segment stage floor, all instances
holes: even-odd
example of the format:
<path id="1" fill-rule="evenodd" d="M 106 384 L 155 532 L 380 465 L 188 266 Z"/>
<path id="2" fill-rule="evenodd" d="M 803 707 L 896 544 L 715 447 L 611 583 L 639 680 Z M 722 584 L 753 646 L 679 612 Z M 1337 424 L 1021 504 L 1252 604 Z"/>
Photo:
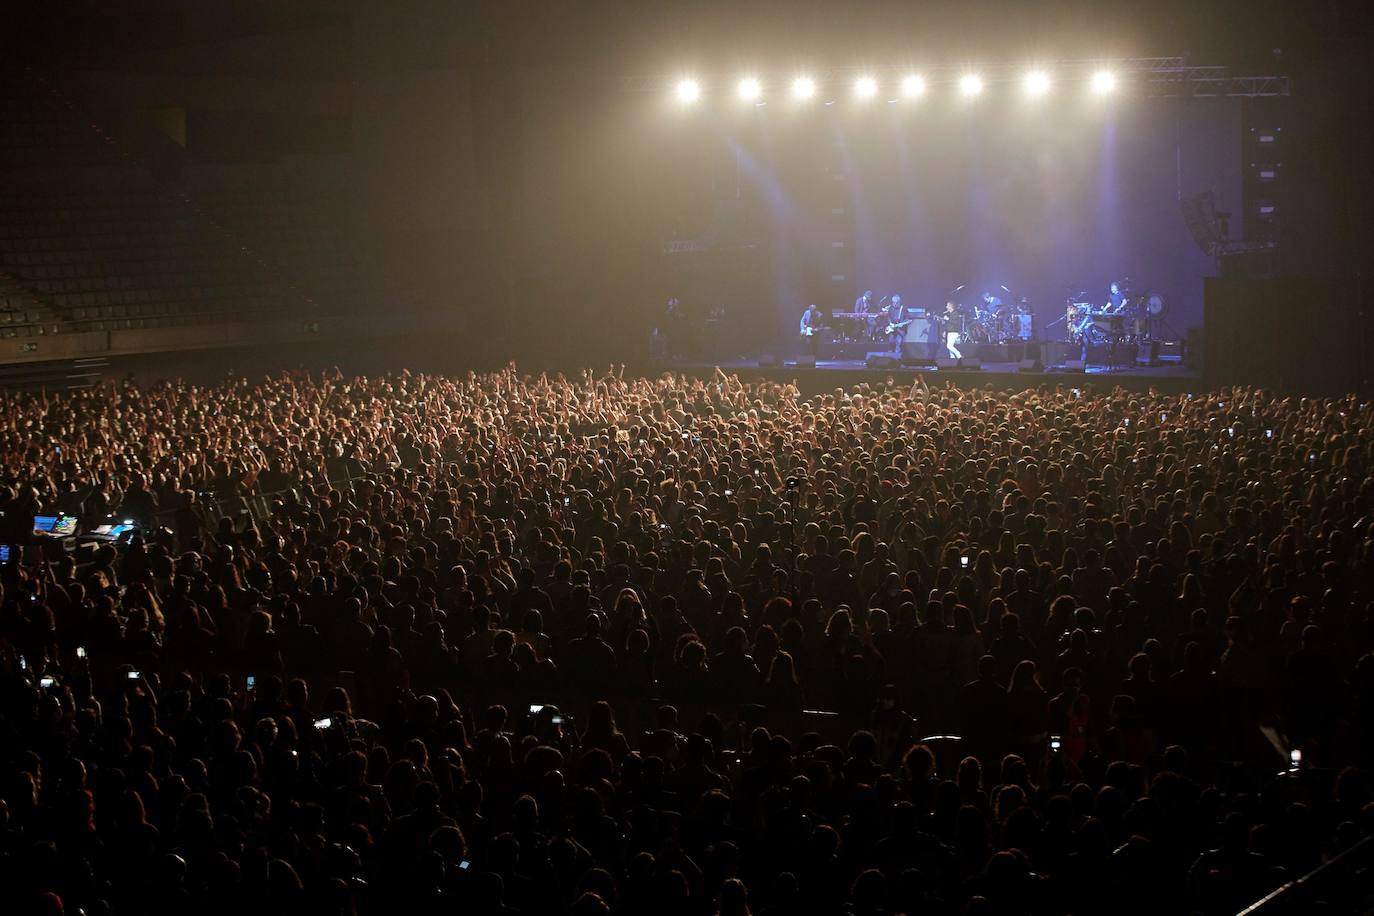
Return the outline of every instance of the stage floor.
<path id="1" fill-rule="evenodd" d="M 892 368 L 903 371 L 933 373 L 948 372 L 974 372 L 1057 375 L 1072 373 L 1098 375 L 1123 375 L 1153 377 L 1197 377 L 1195 373 L 1185 367 L 1181 361 L 1172 360 L 1152 366 L 1136 365 L 1113 367 L 1101 364 L 1088 364 L 1081 370 L 1050 367 L 1034 372 L 1020 373 L 1018 362 L 996 362 L 982 361 L 977 368 L 961 366 L 942 369 L 933 365 L 899 365 Z M 815 369 L 850 371 L 873 371 L 864 359 L 817 359 Z M 760 358 L 740 358 L 720 364 L 722 369 L 758 368 L 761 364 Z M 794 358 L 777 363 L 782 367 L 794 367 L 798 365 Z"/>
<path id="2" fill-rule="evenodd" d="M 1076 379 L 1098 388 L 1104 386 L 1143 390 L 1152 388 L 1178 393 L 1195 390 L 1201 382 L 1201 373 L 1179 360 L 1164 360 L 1155 365 L 1134 365 L 1114 367 L 1092 362 L 1082 368 L 1048 367 L 1036 370 L 1022 369 L 1019 362 L 982 362 L 980 366 L 942 367 L 931 365 L 895 364 L 891 366 L 869 366 L 865 359 L 818 359 L 815 366 L 797 364 L 796 358 L 772 359 L 765 355 L 751 355 L 710 363 L 700 360 L 674 359 L 653 361 L 645 368 L 651 371 L 670 371 L 697 374 L 711 373 L 716 366 L 750 380 L 795 381 L 808 393 L 840 385 L 881 382 L 889 378 L 912 380 L 918 375 L 924 376 L 932 386 L 951 382 L 960 387 L 992 386 L 1001 389 L 1021 389 L 1043 385 L 1072 385 Z"/>

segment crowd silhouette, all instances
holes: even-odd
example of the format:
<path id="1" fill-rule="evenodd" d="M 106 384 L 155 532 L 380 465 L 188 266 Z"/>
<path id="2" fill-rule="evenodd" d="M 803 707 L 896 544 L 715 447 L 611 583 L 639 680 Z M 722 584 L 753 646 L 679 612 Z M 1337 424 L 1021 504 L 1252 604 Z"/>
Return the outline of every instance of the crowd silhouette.
<path id="1" fill-rule="evenodd" d="M 110 384 L 84 391 L 0 394 L 0 540 L 9 548 L 0 607 L 0 875 L 7 912 L 111 914 L 853 914 L 1231 913 L 1374 834 L 1369 766 L 1374 762 L 1374 409 L 1357 398 L 1286 398 L 1251 388 L 1182 395 L 1045 386 L 1018 392 L 867 383 L 805 398 L 796 387 L 728 376 L 520 375 L 514 367 L 466 377 L 287 373 L 258 382 Z M 76 516 L 85 532 L 128 519 L 132 532 L 70 550 L 32 533 L 34 515 Z"/>

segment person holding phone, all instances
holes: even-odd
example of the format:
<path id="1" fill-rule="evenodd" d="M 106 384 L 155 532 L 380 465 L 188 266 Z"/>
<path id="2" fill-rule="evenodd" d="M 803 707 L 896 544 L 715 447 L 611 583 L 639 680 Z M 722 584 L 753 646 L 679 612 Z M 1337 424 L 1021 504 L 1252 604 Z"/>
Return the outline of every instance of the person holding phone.
<path id="1" fill-rule="evenodd" d="M 1089 751 L 1089 726 L 1091 714 L 1091 700 L 1082 690 L 1083 671 L 1072 666 L 1062 673 L 1060 692 L 1050 700 L 1047 706 L 1048 731 L 1060 736 L 1062 756 L 1075 767 L 1081 764 Z"/>

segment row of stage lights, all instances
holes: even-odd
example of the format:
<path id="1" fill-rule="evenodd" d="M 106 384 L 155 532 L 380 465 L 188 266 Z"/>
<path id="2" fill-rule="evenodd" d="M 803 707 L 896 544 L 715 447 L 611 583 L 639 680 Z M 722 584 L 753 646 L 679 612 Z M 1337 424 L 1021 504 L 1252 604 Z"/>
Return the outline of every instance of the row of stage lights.
<path id="1" fill-rule="evenodd" d="M 1024 94 L 1031 97 L 1039 97 L 1048 94 L 1054 85 L 1050 74 L 1042 70 L 1031 70 L 1022 77 L 1021 88 Z M 672 87 L 675 99 L 683 105 L 694 105 L 703 98 L 703 88 L 700 82 L 691 78 L 683 78 Z M 735 97 L 743 102 L 761 104 L 764 96 L 764 85 L 757 77 L 745 77 L 738 82 L 735 89 Z M 1087 87 L 1094 95 L 1106 95 L 1117 89 L 1117 76 L 1109 70 L 1099 70 L 1090 76 Z M 927 81 L 920 74 L 908 74 L 899 81 L 898 88 L 902 97 L 912 99 L 925 95 L 928 89 Z M 790 85 L 790 95 L 794 100 L 804 102 L 814 98 L 818 90 L 818 83 L 810 76 L 797 76 Z M 964 73 L 957 81 L 958 92 L 962 97 L 971 98 L 981 95 L 986 88 L 984 78 L 976 73 Z M 872 99 L 877 95 L 880 87 L 878 80 L 871 76 L 861 76 L 854 80 L 852 91 L 855 98 L 862 100 Z"/>

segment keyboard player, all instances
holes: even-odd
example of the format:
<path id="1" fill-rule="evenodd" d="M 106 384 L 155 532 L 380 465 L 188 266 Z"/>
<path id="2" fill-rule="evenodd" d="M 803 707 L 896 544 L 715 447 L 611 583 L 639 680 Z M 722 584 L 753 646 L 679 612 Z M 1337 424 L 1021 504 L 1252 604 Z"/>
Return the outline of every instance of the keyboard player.
<path id="1" fill-rule="evenodd" d="M 863 322 L 867 338 L 872 339 L 874 335 L 875 326 L 878 319 L 877 309 L 873 304 L 873 290 L 865 290 L 855 301 L 853 310 L 857 321 Z"/>

